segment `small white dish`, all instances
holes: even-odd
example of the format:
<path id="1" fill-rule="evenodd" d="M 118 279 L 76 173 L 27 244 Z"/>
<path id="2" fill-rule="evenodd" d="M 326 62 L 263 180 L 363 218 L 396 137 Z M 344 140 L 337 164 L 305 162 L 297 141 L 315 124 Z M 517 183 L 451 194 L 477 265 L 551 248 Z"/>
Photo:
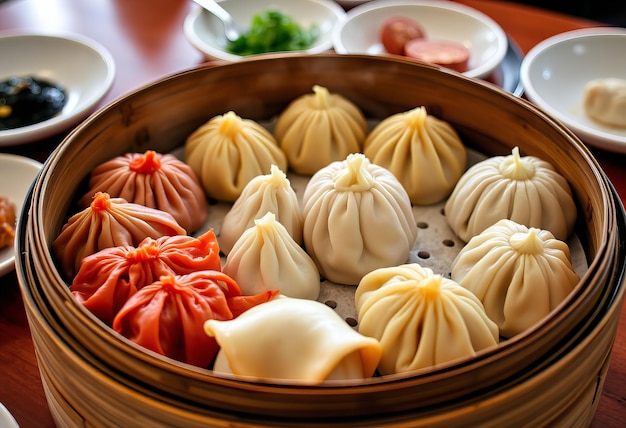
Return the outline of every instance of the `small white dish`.
<path id="1" fill-rule="evenodd" d="M 463 74 L 469 77 L 485 78 L 503 61 L 508 49 L 508 40 L 506 34 L 500 26 L 489 17 L 473 8 L 446 0 L 417 0 L 413 1 L 381 0 L 374 0 L 355 7 L 347 12 L 346 20 L 337 26 L 333 34 L 333 45 L 336 52 L 342 54 L 362 54 L 383 55 L 387 54 L 380 40 L 380 30 L 385 19 L 394 16 L 403 16 L 413 19 L 423 27 L 429 40 L 444 40 L 460 43 L 470 50 L 468 69 Z"/>
<path id="2" fill-rule="evenodd" d="M 522 62 L 520 76 L 526 97 L 538 107 L 561 122 L 579 137 L 584 143 L 615 152 L 626 153 L 626 128 L 609 127 L 593 121 L 586 114 L 583 107 L 584 89 L 588 82 L 596 79 L 612 77 L 626 79 L 626 29 L 611 27 L 596 27 L 562 33 L 542 41 L 530 50 Z"/>
<path id="3" fill-rule="evenodd" d="M 41 163 L 35 160 L 25 157 L 12 154 L 0 153 L 0 196 L 7 198 L 15 206 L 16 212 L 16 216 L 19 218 L 25 199 L 32 184 L 42 167 Z M 14 250 L 14 246 L 0 248 L 0 277 L 14 269 L 15 254 Z"/>
<path id="4" fill-rule="evenodd" d="M 231 14 L 235 21 L 247 29 L 254 15 L 271 8 L 279 10 L 291 18 L 304 29 L 308 29 L 313 25 L 317 25 L 320 31 L 319 36 L 312 46 L 304 52 L 312 54 L 328 51 L 332 49 L 332 34 L 334 27 L 345 19 L 346 13 L 335 1 L 327 0 L 223 0 L 218 3 Z M 233 54 L 226 51 L 227 43 L 224 33 L 224 27 L 217 17 L 198 6 L 191 11 L 184 22 L 184 33 L 191 44 L 208 57 L 229 61 L 237 61 L 245 57 Z"/>
<path id="5" fill-rule="evenodd" d="M 38 123 L 8 130 L 0 130 L 0 146 L 12 146 L 28 143 L 48 137 L 69 129 L 90 114 L 110 89 L 114 81 L 115 65 L 112 55 L 100 44 L 83 36 L 74 34 L 52 34 L 21 32 L 1 32 L 0 37 L 0 51 L 2 55 L 0 70 L 0 82 L 14 76 L 23 77 L 31 76 L 47 80 L 64 88 L 67 93 L 67 101 L 62 111 L 51 118 Z"/>
<path id="6" fill-rule="evenodd" d="M 19 428 L 19 426 L 16 420 L 15 419 L 8 410 L 1 402 L 0 405 L 0 427 L 5 428 Z"/>

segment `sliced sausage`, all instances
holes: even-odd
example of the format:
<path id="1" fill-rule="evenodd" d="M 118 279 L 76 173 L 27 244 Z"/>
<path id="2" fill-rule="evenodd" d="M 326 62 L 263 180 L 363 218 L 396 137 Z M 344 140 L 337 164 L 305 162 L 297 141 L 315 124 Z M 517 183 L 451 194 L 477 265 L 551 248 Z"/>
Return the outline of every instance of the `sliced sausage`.
<path id="1" fill-rule="evenodd" d="M 380 39 L 383 46 L 388 53 L 399 55 L 404 55 L 405 44 L 409 41 L 415 39 L 420 39 L 425 37 L 425 32 L 422 26 L 417 22 L 407 17 L 401 16 L 391 16 L 385 20 L 381 26 L 380 33 Z"/>
<path id="2" fill-rule="evenodd" d="M 437 40 L 414 39 L 407 42 L 405 46 L 405 55 L 418 60 L 438 65 L 460 72 L 467 71 L 470 52 L 463 44 L 451 41 Z"/>

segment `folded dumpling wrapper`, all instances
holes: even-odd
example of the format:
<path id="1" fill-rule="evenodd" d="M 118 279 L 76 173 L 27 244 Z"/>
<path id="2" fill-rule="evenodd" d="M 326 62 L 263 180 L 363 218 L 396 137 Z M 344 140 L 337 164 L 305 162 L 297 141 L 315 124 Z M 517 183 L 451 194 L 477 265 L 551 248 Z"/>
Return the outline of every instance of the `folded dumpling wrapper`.
<path id="1" fill-rule="evenodd" d="M 302 214 L 297 196 L 286 175 L 277 165 L 272 165 L 269 174 L 256 176 L 244 187 L 241 194 L 224 217 L 220 230 L 219 242 L 221 251 L 227 256 L 236 242 L 247 228 L 254 226 L 254 221 L 269 212 L 273 213 L 297 244 L 302 245 Z"/>
<path id="2" fill-rule="evenodd" d="M 570 251 L 567 243 L 557 239 L 548 231 L 524 226 L 510 220 L 501 220 L 470 240 L 461 250 L 452 264 L 452 279 L 475 294 L 482 302 L 488 315 L 498 324 L 501 336 L 509 338 L 524 331 L 542 319 L 563 302 L 579 281 L 570 259 Z"/>
<path id="3" fill-rule="evenodd" d="M 318 85 L 314 85 L 312 94 L 305 94 L 292 101 L 280 115 L 275 126 L 274 134 L 280 146 L 286 155 L 291 169 L 300 174 L 312 175 L 323 167 L 334 161 L 342 160 L 351 153 L 360 152 L 368 130 L 366 119 L 358 107 L 352 102 L 341 95 L 329 92 L 328 88 Z"/>
<path id="4" fill-rule="evenodd" d="M 304 237 L 305 249 L 316 263 L 322 275 L 335 283 L 356 285 L 365 274 L 379 267 L 392 266 L 406 262 L 417 235 L 417 227 L 408 195 L 396 177 L 388 170 L 372 163 L 362 153 L 350 154 L 344 161 L 334 162 L 318 171 L 308 182 L 303 195 Z"/>
<path id="5" fill-rule="evenodd" d="M 449 195 L 466 168 L 467 155 L 465 147 L 456 131 L 449 123 L 427 113 L 424 106 L 393 115 L 380 122 L 369 134 L 365 141 L 363 153 L 374 163 L 391 171 L 406 189 L 412 203 L 418 205 L 429 205 L 440 201 Z"/>
<path id="6" fill-rule="evenodd" d="M 59 234 L 52 244 L 52 250 L 59 261 L 63 272 L 69 277 L 73 277 L 79 269 L 82 259 L 105 248 L 119 246 L 136 246 L 147 237 L 155 238 L 174 235 L 186 235 L 186 230 L 178 224 L 171 214 L 160 210 L 129 202 L 122 198 L 112 198 L 105 192 L 96 192 L 90 206 L 71 216 L 63 226 Z"/>
<path id="7" fill-rule="evenodd" d="M 122 156 L 118 156 L 97 166 L 90 174 L 89 183 L 89 190 L 79 201 L 80 207 L 87 207 L 91 203 L 93 196 L 96 192 L 106 192 L 112 197 L 122 198 L 130 202 L 161 210 L 170 213 L 183 228 L 190 232 L 197 230 L 204 224 L 208 214 L 208 205 L 204 191 L 196 175 L 188 165 L 171 154 L 161 154 L 149 149 L 144 153 L 128 153 Z"/>
<path id="8" fill-rule="evenodd" d="M 568 182 L 550 163 L 533 156 L 520 157 L 519 148 L 515 147 L 511 155 L 488 158 L 470 167 L 459 180 L 445 205 L 445 215 L 449 225 L 458 237 L 466 242 L 501 219 L 509 219 L 526 226 L 549 230 L 557 239 L 566 240 L 573 230 L 577 214 L 577 208 Z"/>
<path id="9" fill-rule="evenodd" d="M 198 176 L 206 193 L 211 197 L 221 201 L 233 202 L 238 198 L 246 184 L 256 176 L 266 173 L 274 163 L 283 171 L 287 171 L 287 159 L 272 134 L 258 123 L 250 119 L 242 118 L 232 111 L 212 118 L 189 135 L 184 146 L 184 160 Z"/>
<path id="10" fill-rule="evenodd" d="M 480 300 L 470 292 L 455 282 L 414 263 L 375 270 L 364 277 L 356 289 L 355 300 L 358 316 L 358 331 L 363 334 L 378 339 L 383 347 L 383 352 L 379 366 L 379 372 L 384 375 L 418 370 L 473 356 L 480 351 L 498 344 L 498 327 L 487 315 Z"/>
<path id="11" fill-rule="evenodd" d="M 284 295 L 290 297 L 315 300 L 320 294 L 320 275 L 315 263 L 299 244 L 295 242 L 283 225 L 277 221 L 273 213 L 268 212 L 261 218 L 254 221 L 254 226 L 246 230 L 236 243 L 229 254 L 223 267 L 223 272 L 235 279 L 239 285 L 243 294 L 257 294 L 267 290 L 277 289 Z"/>
<path id="12" fill-rule="evenodd" d="M 333 309 L 317 301 L 280 296 L 250 309 L 235 319 L 228 321 L 209 320 L 204 324 L 206 333 L 215 337 L 220 347 L 213 369 L 216 373 L 229 374 L 248 379 L 257 379 L 267 381 L 296 381 L 311 384 L 318 384 L 329 379 L 344 380 L 369 378 L 373 375 L 380 359 L 382 349 L 377 340 L 361 335 L 348 325 Z"/>

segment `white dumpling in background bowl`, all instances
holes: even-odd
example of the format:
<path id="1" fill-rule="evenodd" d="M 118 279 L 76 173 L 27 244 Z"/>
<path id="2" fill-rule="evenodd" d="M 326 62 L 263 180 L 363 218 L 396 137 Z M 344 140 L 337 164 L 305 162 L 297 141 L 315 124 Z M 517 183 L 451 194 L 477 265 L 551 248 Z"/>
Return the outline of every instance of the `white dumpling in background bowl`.
<path id="1" fill-rule="evenodd" d="M 333 309 L 317 301 L 280 296 L 248 310 L 235 319 L 227 321 L 208 320 L 205 324 L 205 333 L 216 338 L 220 348 L 212 370 L 216 373 L 274 382 L 289 381 L 318 384 L 326 380 L 345 380 L 369 378 L 374 374 L 382 352 L 380 343 L 375 339 L 361 335 L 347 324 Z"/>
<path id="2" fill-rule="evenodd" d="M 278 290 L 284 295 L 290 297 L 316 300 L 320 292 L 320 275 L 315 263 L 299 244 L 295 242 L 283 225 L 277 221 L 274 213 L 268 212 L 261 218 L 254 220 L 254 226 L 247 229 L 235 243 L 222 269 L 224 273 L 236 280 L 244 295 L 254 295 L 271 290 Z"/>
<path id="3" fill-rule="evenodd" d="M 408 195 L 402 185 L 390 171 L 372 163 L 361 152 L 347 156 L 346 160 L 333 162 L 320 170 L 309 180 L 303 195 L 303 209 L 304 223 L 303 236 L 306 250 L 316 263 L 322 275 L 334 283 L 356 285 L 365 274 L 376 268 L 395 265 L 405 262 L 417 237 L 417 227 Z"/>
<path id="4" fill-rule="evenodd" d="M 626 128 L 626 80 L 618 78 L 604 78 L 600 79 L 593 79 L 584 86 L 583 107 L 586 114 L 592 119 L 601 124 L 618 128 Z"/>
<path id="5" fill-rule="evenodd" d="M 528 228 L 513 221 L 503 219 L 470 240 L 461 250 L 452 264 L 452 279 L 475 294 L 482 302 L 488 315 L 499 325 L 501 336 L 509 338 L 526 330 L 549 314 L 569 295 L 580 279 L 572 266 L 568 244 L 555 238 L 551 232 L 535 228 Z"/>

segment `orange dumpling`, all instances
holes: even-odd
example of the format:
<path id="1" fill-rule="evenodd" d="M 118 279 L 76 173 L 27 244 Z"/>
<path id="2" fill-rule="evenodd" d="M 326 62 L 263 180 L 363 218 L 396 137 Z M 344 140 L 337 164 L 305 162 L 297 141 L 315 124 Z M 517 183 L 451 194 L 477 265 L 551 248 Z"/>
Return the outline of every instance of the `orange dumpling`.
<path id="1" fill-rule="evenodd" d="M 164 276 L 158 281 L 144 287 L 132 296 L 114 318 L 112 328 L 139 345 L 165 356 L 193 365 L 207 368 L 214 358 L 219 348 L 215 338 L 207 336 L 204 332 L 203 325 L 206 320 L 230 320 L 250 308 L 268 301 L 275 297 L 278 292 L 273 290 L 253 296 L 243 296 L 237 283 L 224 273 L 216 271 L 198 271 L 186 275 Z"/>
<path id="2" fill-rule="evenodd" d="M 114 158 L 98 166 L 91 172 L 89 180 L 89 191 L 78 201 L 81 207 L 88 207 L 95 192 L 106 192 L 112 197 L 120 197 L 130 202 L 161 210 L 170 213 L 183 228 L 190 232 L 195 231 L 203 225 L 208 215 L 208 206 L 203 188 L 193 170 L 185 163 L 171 154 L 162 154 L 149 150 L 144 153 L 129 153 Z"/>
<path id="3" fill-rule="evenodd" d="M 106 248 L 83 259 L 80 268 L 69 289 L 76 299 L 101 320 L 110 325 L 118 311 L 135 292 L 165 275 L 181 275 L 200 270 L 221 270 L 218 242 L 212 229 L 197 238 L 185 235 L 165 236 L 157 239 L 146 238 L 137 247 L 121 246 Z"/>
<path id="4" fill-rule="evenodd" d="M 82 259 L 105 248 L 119 246 L 136 246 L 147 237 L 155 238 L 174 235 L 186 235 L 186 230 L 178 224 L 171 214 L 160 210 L 129 202 L 121 198 L 111 198 L 109 194 L 97 191 L 89 207 L 71 216 L 62 228 L 60 233 L 52 244 L 52 250 L 59 261 L 64 274 L 72 278 L 79 269 Z"/>

